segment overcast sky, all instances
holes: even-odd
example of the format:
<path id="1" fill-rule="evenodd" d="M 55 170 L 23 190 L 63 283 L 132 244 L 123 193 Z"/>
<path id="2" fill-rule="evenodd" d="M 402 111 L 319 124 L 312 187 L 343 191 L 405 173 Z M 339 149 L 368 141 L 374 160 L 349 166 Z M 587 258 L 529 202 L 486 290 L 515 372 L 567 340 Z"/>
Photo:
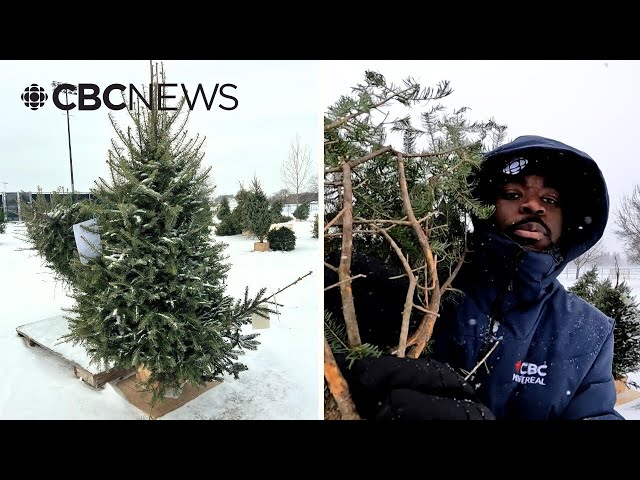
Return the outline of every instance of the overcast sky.
<path id="1" fill-rule="evenodd" d="M 613 232 L 615 226 L 614 215 L 624 194 L 630 194 L 635 184 L 640 184 L 640 154 L 637 143 L 640 124 L 640 61 L 434 61 L 424 61 L 339 61 L 325 62 L 322 75 L 324 104 L 328 106 L 362 80 L 365 69 L 378 71 L 397 84 L 409 75 L 426 86 L 435 86 L 440 80 L 449 80 L 454 91 L 444 104 L 451 107 L 470 107 L 469 118 L 476 120 L 486 120 L 493 117 L 498 123 L 508 125 L 507 138 L 512 139 L 522 135 L 539 135 L 555 139 L 586 152 L 598 163 L 608 184 L 611 204 L 609 220 L 604 238 L 607 249 L 624 251 Z"/>
<path id="2" fill-rule="evenodd" d="M 237 97 L 238 107 L 229 111 L 216 107 L 220 103 L 231 108 L 234 102 L 218 95 L 209 111 L 205 108 L 201 96 L 192 112 L 187 128 L 192 135 L 198 134 L 206 136 L 204 165 L 213 166 L 212 177 L 216 187 L 215 194 L 236 194 L 241 180 L 247 187 L 255 173 L 261 181 L 263 189 L 269 196 L 283 187 L 280 174 L 280 165 L 287 156 L 297 133 L 303 146 L 308 146 L 319 170 L 322 156 L 321 111 L 318 61 L 195 61 L 171 60 L 164 62 L 168 83 L 185 84 L 191 94 L 201 83 L 209 98 L 216 84 L 235 84 L 237 89 L 226 88 L 223 93 Z M 35 191 L 39 185 L 47 192 L 61 187 L 71 188 L 66 114 L 54 106 L 51 97 L 51 82 L 94 83 L 103 89 L 111 83 L 133 84 L 139 89 L 149 82 L 149 60 L 103 61 L 0 61 L 0 103 L 3 109 L 0 119 L 0 187 L 10 191 Z M 103 105 L 95 111 L 71 109 L 70 125 L 75 191 L 88 191 L 98 177 L 107 175 L 106 155 L 115 132 L 108 120 L 109 109 Z M 20 98 L 24 89 L 33 83 L 43 87 L 49 96 L 43 107 L 34 111 L 26 107 Z M 127 113 L 114 112 L 118 121 L 126 121 Z M 115 104 L 120 98 L 116 91 L 111 97 Z M 178 86 L 168 93 L 175 94 L 180 91 Z M 169 100 L 169 105 L 174 105 L 177 100 Z"/>

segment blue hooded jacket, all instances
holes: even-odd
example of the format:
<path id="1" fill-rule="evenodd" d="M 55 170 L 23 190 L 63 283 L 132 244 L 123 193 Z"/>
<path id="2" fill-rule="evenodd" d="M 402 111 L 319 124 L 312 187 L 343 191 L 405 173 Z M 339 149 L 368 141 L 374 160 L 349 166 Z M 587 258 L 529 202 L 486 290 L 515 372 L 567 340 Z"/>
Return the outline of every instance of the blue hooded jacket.
<path id="1" fill-rule="evenodd" d="M 538 136 L 523 136 L 489 153 L 482 167 L 478 192 L 493 182 L 499 183 L 505 165 L 517 158 L 535 158 L 558 174 L 559 188 L 563 201 L 563 229 L 557 250 L 547 252 L 528 251 L 489 224 L 474 218 L 471 259 L 462 269 L 452 285 L 465 293 L 444 305 L 435 326 L 433 358 L 446 362 L 456 368 L 470 371 L 491 351 L 485 362 L 469 379 L 482 400 L 498 419 L 623 419 L 614 409 L 616 395 L 612 370 L 614 321 L 576 295 L 567 292 L 556 278 L 566 265 L 593 246 L 602 236 L 608 219 L 609 207 L 608 193 L 602 173 L 589 155 L 562 143 Z"/>

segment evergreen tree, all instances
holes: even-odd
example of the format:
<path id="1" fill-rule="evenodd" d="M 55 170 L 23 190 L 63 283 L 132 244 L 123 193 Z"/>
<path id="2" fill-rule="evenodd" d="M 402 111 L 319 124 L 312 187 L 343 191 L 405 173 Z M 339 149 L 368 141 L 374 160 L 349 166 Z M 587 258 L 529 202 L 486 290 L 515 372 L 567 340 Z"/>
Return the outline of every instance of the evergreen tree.
<path id="1" fill-rule="evenodd" d="M 254 235 L 258 238 L 260 242 L 264 241 L 271 225 L 272 214 L 270 212 L 268 200 L 261 187 L 257 178 L 254 176 L 247 205 L 247 209 L 250 228 Z"/>
<path id="2" fill-rule="evenodd" d="M 280 227 L 269 231 L 267 235 L 267 239 L 271 250 L 278 251 L 290 251 L 295 248 L 296 238 L 295 233 L 290 229 L 286 227 Z"/>
<path id="3" fill-rule="evenodd" d="M 6 226 L 4 214 L 4 210 L 0 209 L 0 234 L 5 232 Z"/>
<path id="4" fill-rule="evenodd" d="M 307 201 L 305 203 L 298 205 L 293 214 L 294 217 L 300 220 L 305 220 L 307 219 L 309 215 L 310 205 Z"/>
<path id="5" fill-rule="evenodd" d="M 236 219 L 232 211 L 231 214 L 223 219 L 216 227 L 216 235 L 221 236 L 225 236 L 238 235 L 242 233 L 239 222 L 236 222 Z"/>
<path id="6" fill-rule="evenodd" d="M 250 191 L 245 189 L 243 184 L 241 182 L 240 189 L 235 196 L 237 205 L 232 212 L 233 216 L 233 223 L 238 226 L 241 231 L 248 230 L 246 231 L 251 231 L 251 227 L 249 215 L 249 201 L 251 193 Z"/>
<path id="7" fill-rule="evenodd" d="M 315 217 L 312 229 L 312 238 L 318 238 L 319 234 L 318 233 L 318 214 L 316 214 Z"/>
<path id="8" fill-rule="evenodd" d="M 283 221 L 282 218 L 283 201 L 280 199 L 275 199 L 270 207 L 271 219 L 272 223 L 279 223 Z"/>
<path id="9" fill-rule="evenodd" d="M 64 339 L 84 345 L 93 362 L 110 364 L 127 369 L 145 367 L 152 373 L 145 387 L 152 392 L 154 401 L 161 398 L 167 388 L 179 389 L 185 380 L 198 386 L 225 373 L 236 376 L 248 367 L 236 360 L 245 349 L 255 349 L 258 344 L 255 334 L 241 335 L 241 327 L 251 321 L 251 313 L 266 310 L 259 304 L 263 301 L 264 288 L 251 300 L 247 288 L 243 299 L 235 300 L 225 293 L 224 280 L 229 267 L 224 261 L 223 244 L 212 241 L 213 212 L 210 203 L 209 168 L 201 169 L 204 139 L 187 137 L 182 98 L 176 111 L 159 110 L 155 101 L 150 110 L 139 106 L 129 112 L 133 126 L 124 131 L 110 118 L 123 150 L 114 139 L 108 154 L 110 180 L 100 179 L 92 190 L 98 201 L 95 214 L 102 244 L 102 255 L 85 265 L 75 262 L 76 279 L 73 297 L 76 302 L 69 320 L 70 333 Z M 152 76 L 153 99 L 158 99 L 158 74 Z"/>
<path id="10" fill-rule="evenodd" d="M 53 192 L 48 200 L 39 187 L 35 199 L 29 203 L 21 202 L 21 211 L 25 226 L 24 236 L 26 241 L 45 261 L 45 266 L 53 270 L 55 278 L 65 283 L 67 287 L 71 287 L 75 281 L 74 262 L 80 259 L 73 229 L 73 225 L 92 218 L 94 207 L 94 200 L 82 200 L 72 203 L 70 195 L 63 195 L 61 190 Z"/>
<path id="11" fill-rule="evenodd" d="M 613 374 L 616 379 L 621 379 L 624 375 L 636 371 L 640 366 L 640 309 L 638 304 L 632 296 L 630 286 L 624 282 L 613 285 L 609 277 L 598 281 L 597 274 L 597 267 L 594 266 L 581 277 L 569 290 L 593 305 L 603 313 L 616 321 L 614 329 L 614 345 Z"/>
<path id="12" fill-rule="evenodd" d="M 219 218 L 222 222 L 226 218 L 230 216 L 231 212 L 229 204 L 227 197 L 223 197 L 223 198 L 220 204 L 217 214 L 218 220 Z"/>

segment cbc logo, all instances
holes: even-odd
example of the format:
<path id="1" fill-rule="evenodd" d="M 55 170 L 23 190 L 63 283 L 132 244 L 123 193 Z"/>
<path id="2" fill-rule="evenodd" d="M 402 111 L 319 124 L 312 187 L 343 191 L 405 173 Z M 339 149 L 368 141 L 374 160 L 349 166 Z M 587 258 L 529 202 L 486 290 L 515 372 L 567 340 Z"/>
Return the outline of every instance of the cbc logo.
<path id="1" fill-rule="evenodd" d="M 33 110 L 36 110 L 44 105 L 45 102 L 48 98 L 48 96 L 42 87 L 40 87 L 36 84 L 33 84 L 25 89 L 24 92 L 21 96 L 22 100 L 26 106 Z"/>
<path id="2" fill-rule="evenodd" d="M 540 365 L 536 365 L 536 364 L 519 361 L 515 364 L 516 373 L 523 375 L 538 375 L 542 377 L 546 376 L 548 374 L 543 370 L 546 370 L 547 366 L 546 364 Z"/>

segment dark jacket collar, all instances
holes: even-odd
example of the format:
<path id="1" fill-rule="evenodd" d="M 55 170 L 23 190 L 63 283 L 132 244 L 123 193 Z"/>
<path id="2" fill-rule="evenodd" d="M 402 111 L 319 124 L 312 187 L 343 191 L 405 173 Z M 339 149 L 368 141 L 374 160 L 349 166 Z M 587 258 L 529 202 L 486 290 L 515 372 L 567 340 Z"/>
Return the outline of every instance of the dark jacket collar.
<path id="1" fill-rule="evenodd" d="M 468 264 L 464 270 L 463 282 L 468 286 L 474 285 L 482 289 L 486 286 L 495 290 L 493 297 L 500 291 L 505 290 L 511 293 L 511 300 L 518 303 L 523 302 L 528 303 L 540 298 L 561 272 L 565 264 L 564 260 L 557 250 L 545 252 L 539 252 L 528 250 L 524 248 L 504 234 L 487 229 L 480 229 L 473 233 L 470 246 L 471 251 Z"/>

